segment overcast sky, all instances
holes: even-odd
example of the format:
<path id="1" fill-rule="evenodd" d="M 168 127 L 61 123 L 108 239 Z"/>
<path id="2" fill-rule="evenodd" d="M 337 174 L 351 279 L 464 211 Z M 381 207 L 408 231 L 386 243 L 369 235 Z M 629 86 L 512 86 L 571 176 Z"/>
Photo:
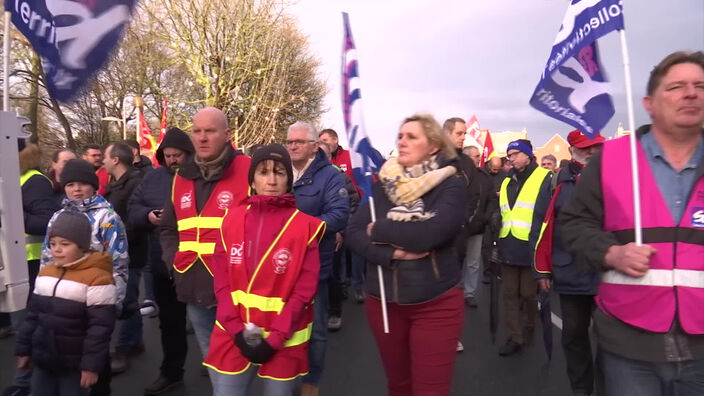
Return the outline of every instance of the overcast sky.
<path id="1" fill-rule="evenodd" d="M 467 119 L 476 113 L 482 128 L 497 132 L 526 129 L 535 146 L 541 146 L 556 132 L 564 137 L 573 128 L 533 109 L 528 102 L 546 62 L 569 1 L 560 0 L 299 0 L 288 11 L 298 19 L 300 28 L 308 36 L 311 50 L 323 62 L 319 72 L 329 89 L 326 104 L 328 110 L 321 122 L 345 135 L 341 109 L 340 68 L 343 33 L 341 11 L 348 11 L 358 54 L 366 129 L 374 145 L 385 155 L 393 148 L 400 121 L 416 111 L 430 112 L 441 122 L 450 117 L 459 116 Z M 636 126 L 649 120 L 640 103 L 650 69 L 666 55 L 677 50 L 704 50 L 704 0 L 623 0 L 623 4 L 636 110 Z M 620 121 L 627 128 L 624 76 L 618 33 L 613 33 L 599 40 L 602 64 L 612 85 L 616 114 L 605 129 L 605 134 L 612 135 Z"/>

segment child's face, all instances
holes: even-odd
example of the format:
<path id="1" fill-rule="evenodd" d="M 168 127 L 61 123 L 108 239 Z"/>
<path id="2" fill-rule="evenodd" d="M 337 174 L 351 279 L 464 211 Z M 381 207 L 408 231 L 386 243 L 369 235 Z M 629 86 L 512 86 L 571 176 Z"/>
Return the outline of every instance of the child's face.
<path id="1" fill-rule="evenodd" d="M 83 256 L 83 250 L 75 243 L 65 238 L 56 236 L 50 238 L 50 247 L 53 257 L 54 263 L 61 266 L 75 261 L 79 259 Z"/>
<path id="2" fill-rule="evenodd" d="M 92 185 L 86 183 L 76 181 L 65 184 L 65 193 L 67 198 L 71 200 L 81 200 L 89 198 L 93 196 L 95 192 L 95 190 Z"/>

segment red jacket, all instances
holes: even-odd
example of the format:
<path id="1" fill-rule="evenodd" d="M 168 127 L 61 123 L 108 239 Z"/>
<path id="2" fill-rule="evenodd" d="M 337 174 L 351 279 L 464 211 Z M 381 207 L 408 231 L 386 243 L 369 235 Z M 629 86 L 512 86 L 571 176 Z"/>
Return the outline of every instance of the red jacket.
<path id="1" fill-rule="evenodd" d="M 353 172 L 353 169 L 351 163 L 351 159 L 349 151 L 344 149 L 340 145 L 331 155 L 331 163 L 336 166 L 340 168 L 343 172 L 349 176 L 358 194 L 362 197 L 362 192 L 357 185 Z"/>
<path id="2" fill-rule="evenodd" d="M 110 180 L 110 176 L 107 171 L 104 167 L 101 167 L 95 172 L 98 178 L 99 183 L 99 187 L 97 191 L 98 194 L 103 195 L 105 194 L 106 190 L 106 186 L 109 184 Z"/>
<path id="3" fill-rule="evenodd" d="M 214 288 L 218 303 L 215 326 L 211 337 L 210 346 L 204 364 L 223 374 L 238 374 L 247 369 L 251 363 L 241 355 L 233 340 L 236 334 L 243 330 L 245 323 L 251 322 L 264 329 L 267 342 L 277 351 L 271 360 L 260 366 L 258 375 L 287 381 L 308 371 L 307 347 L 312 329 L 313 313 L 312 301 L 316 293 L 320 266 L 318 250 L 318 243 L 325 230 L 325 223 L 297 210 L 293 196 L 288 194 L 275 197 L 255 195 L 249 198 L 247 207 L 241 206 L 230 210 L 223 220 L 222 233 L 222 244 L 218 244 L 213 260 Z"/>

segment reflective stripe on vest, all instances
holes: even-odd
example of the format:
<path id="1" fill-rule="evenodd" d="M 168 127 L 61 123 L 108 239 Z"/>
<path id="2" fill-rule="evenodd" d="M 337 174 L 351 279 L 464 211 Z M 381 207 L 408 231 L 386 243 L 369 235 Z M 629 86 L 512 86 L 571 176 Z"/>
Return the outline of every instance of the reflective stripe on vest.
<path id="1" fill-rule="evenodd" d="M 294 332 L 290 338 L 284 342 L 284 347 L 290 347 L 300 345 L 306 342 L 308 342 L 311 336 L 313 323 L 309 323 L 306 328 Z M 264 338 L 267 338 L 271 333 L 267 331 L 263 331 Z"/>
<path id="2" fill-rule="evenodd" d="M 204 243 L 196 241 L 180 241 L 178 247 L 178 251 L 192 251 L 199 255 L 210 255 L 214 254 L 216 242 L 206 242 Z"/>
<path id="3" fill-rule="evenodd" d="M 27 260 L 28 261 L 41 259 L 41 255 L 43 246 L 44 236 L 25 234 L 25 244 Z M 53 184 L 49 178 L 37 170 L 32 169 L 27 171 L 20 176 L 20 184 L 21 188 L 32 176 L 39 175 L 45 177 L 50 183 L 53 187 Z"/>
<path id="4" fill-rule="evenodd" d="M 510 233 L 519 240 L 528 241 L 533 218 L 533 214 L 537 198 L 543 181 L 550 171 L 540 167 L 536 167 L 521 188 L 514 204 L 513 208 L 510 207 L 507 194 L 507 187 L 511 179 L 509 177 L 505 178 L 501 185 L 499 203 L 501 210 L 502 226 L 499 235 L 500 238 L 506 238 Z"/>
<path id="5" fill-rule="evenodd" d="M 234 306 L 235 305 L 241 305 L 246 309 L 255 308 L 261 311 L 268 312 L 273 312 L 280 313 L 284 306 L 284 300 L 278 297 L 267 297 L 245 292 L 242 290 L 236 290 L 231 293 Z"/>
<path id="6" fill-rule="evenodd" d="M 192 228 L 220 228 L 222 224 L 222 217 L 192 217 L 190 218 L 182 219 L 177 221 L 178 231 L 181 231 Z"/>
<path id="7" fill-rule="evenodd" d="M 615 270 L 611 270 L 604 273 L 602 277 L 602 282 L 605 283 L 621 285 L 632 285 L 651 286 L 668 287 L 681 286 L 699 288 L 704 288 L 704 271 L 680 269 L 669 270 L 661 269 L 649 269 L 643 277 L 631 277 Z"/>

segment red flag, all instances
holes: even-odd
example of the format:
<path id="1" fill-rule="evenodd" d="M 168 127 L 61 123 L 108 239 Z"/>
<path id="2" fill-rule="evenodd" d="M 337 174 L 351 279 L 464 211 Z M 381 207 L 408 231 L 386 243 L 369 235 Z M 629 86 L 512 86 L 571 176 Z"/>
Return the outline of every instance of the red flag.
<path id="1" fill-rule="evenodd" d="M 140 148 L 147 150 L 154 151 L 156 150 L 154 138 L 150 129 L 145 120 L 142 111 L 139 112 L 138 125 L 139 136 Z"/>
<path id="2" fill-rule="evenodd" d="M 158 136 L 157 145 L 161 143 L 166 133 L 167 127 L 167 98 L 165 97 L 163 101 L 161 120 L 159 138 Z"/>
<path id="3" fill-rule="evenodd" d="M 481 160 L 481 167 L 483 167 L 487 161 L 494 157 L 495 153 L 493 143 L 491 138 L 490 131 L 487 130 Z"/>
<path id="4" fill-rule="evenodd" d="M 473 115 L 467 125 L 467 134 L 469 134 L 472 138 L 481 143 L 480 140 L 481 131 L 479 123 L 477 118 L 476 115 Z"/>

